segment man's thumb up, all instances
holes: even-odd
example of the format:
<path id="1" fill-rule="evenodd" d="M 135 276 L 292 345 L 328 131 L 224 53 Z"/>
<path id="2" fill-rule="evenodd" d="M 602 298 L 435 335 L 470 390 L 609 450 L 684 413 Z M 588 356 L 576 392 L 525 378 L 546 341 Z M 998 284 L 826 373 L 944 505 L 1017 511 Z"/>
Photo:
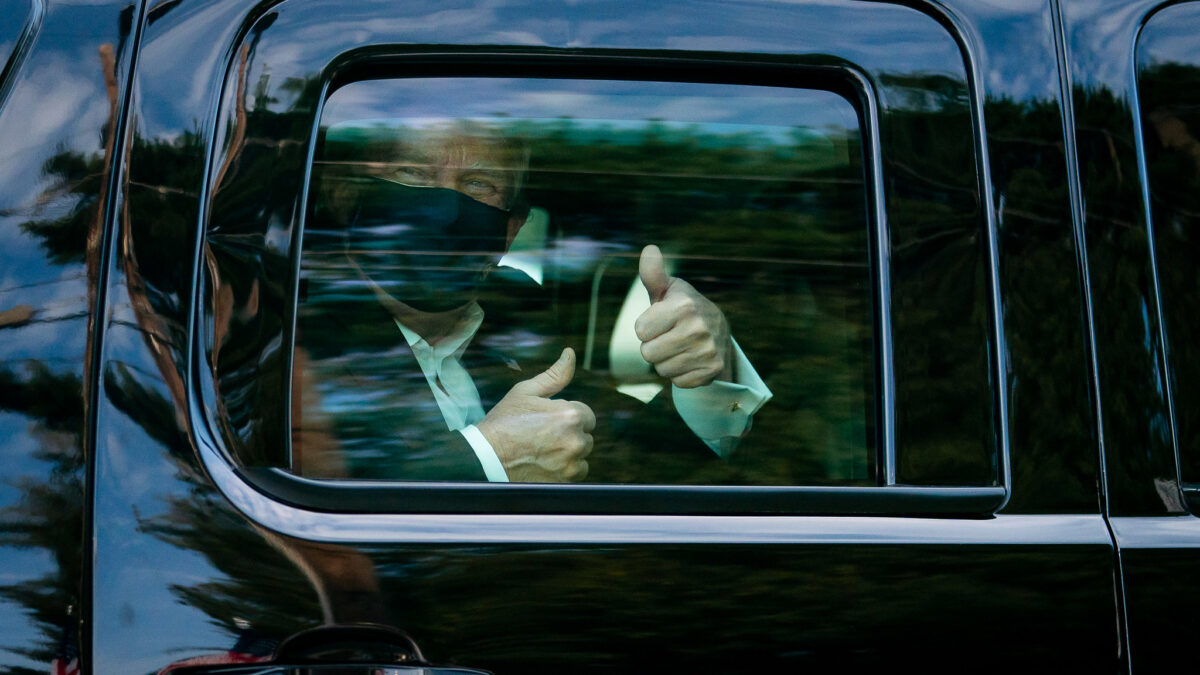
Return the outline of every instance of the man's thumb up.
<path id="1" fill-rule="evenodd" d="M 663 257 L 659 248 L 654 245 L 648 245 L 642 251 L 639 263 L 639 276 L 649 295 L 651 303 L 660 302 L 666 294 L 670 283 L 670 279 L 665 270 Z"/>
<path id="2" fill-rule="evenodd" d="M 576 358 L 573 349 L 568 347 L 564 349 L 558 360 L 543 372 L 531 378 L 518 383 L 512 387 L 511 391 L 523 395 L 547 398 L 554 396 L 567 386 L 571 381 L 574 375 Z"/>
<path id="3" fill-rule="evenodd" d="M 582 402 L 548 398 L 560 392 L 572 380 L 575 370 L 575 352 L 567 347 L 556 362 L 545 371 L 532 378 L 516 383 L 476 426 L 495 452 L 510 480 L 516 482 L 571 482 L 584 480 L 589 468 L 586 459 L 594 444 L 591 434 L 596 425 L 596 418 L 592 410 Z"/>

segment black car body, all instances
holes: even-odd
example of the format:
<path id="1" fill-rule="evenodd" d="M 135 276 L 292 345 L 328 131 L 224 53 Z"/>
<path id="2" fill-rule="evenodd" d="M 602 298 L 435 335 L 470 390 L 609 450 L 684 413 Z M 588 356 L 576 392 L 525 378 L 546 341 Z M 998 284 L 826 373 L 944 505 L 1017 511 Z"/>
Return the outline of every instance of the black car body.
<path id="1" fill-rule="evenodd" d="M 1196 198 L 1200 191 L 1200 3 L 1139 0 L 989 0 L 629 3 L 144 0 L 2 0 L 0 19 L 0 427 L 4 474 L 0 499 L 0 670 L 25 674 L 76 663 L 86 672 L 285 672 L 264 664 L 422 664 L 510 672 L 731 672 L 918 668 L 931 671 L 1157 672 L 1186 664 L 1199 599 L 1200 525 L 1189 502 L 1200 479 L 1194 387 Z M 875 440 L 868 479 L 837 485 L 492 485 L 309 480 L 271 468 L 272 426 L 250 412 L 287 397 L 295 268 L 317 124 L 329 94 L 348 81 L 432 77 L 654 82 L 821 88 L 851 100 L 861 126 L 871 317 L 869 430 Z"/>

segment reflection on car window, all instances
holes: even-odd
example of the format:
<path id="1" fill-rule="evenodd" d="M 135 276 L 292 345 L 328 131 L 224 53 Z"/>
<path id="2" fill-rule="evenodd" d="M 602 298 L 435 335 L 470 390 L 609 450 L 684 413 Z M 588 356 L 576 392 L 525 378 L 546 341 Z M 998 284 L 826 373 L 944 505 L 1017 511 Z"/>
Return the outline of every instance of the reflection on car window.
<path id="1" fill-rule="evenodd" d="M 1200 24 L 1200 12 L 1192 5 L 1180 5 L 1152 19 L 1138 40 L 1139 77 L 1138 82 L 1158 275 L 1164 323 L 1171 352 L 1170 376 L 1182 477 L 1185 483 L 1200 484 L 1200 393 L 1193 384 L 1200 375 L 1200 361 L 1190 351 L 1200 338 L 1200 317 L 1195 310 L 1200 298 L 1200 179 L 1200 62 L 1193 47 L 1195 31 Z"/>
<path id="2" fill-rule="evenodd" d="M 291 470 L 305 476 L 385 479 L 684 484 L 874 484 L 875 462 L 873 309 L 864 169 L 857 112 L 847 99 L 823 90 L 686 83 L 473 78 L 365 80 L 336 89 L 324 107 L 302 243 L 294 357 Z"/>

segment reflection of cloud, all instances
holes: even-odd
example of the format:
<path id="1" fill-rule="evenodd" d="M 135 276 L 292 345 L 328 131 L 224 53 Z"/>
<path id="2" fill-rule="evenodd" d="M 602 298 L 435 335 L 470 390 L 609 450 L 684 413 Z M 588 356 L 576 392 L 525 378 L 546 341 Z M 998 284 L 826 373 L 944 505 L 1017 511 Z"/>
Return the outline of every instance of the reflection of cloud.
<path id="1" fill-rule="evenodd" d="M 1131 70 L 1132 64 L 1127 52 L 1118 49 L 1119 56 L 1114 58 L 1113 45 L 1130 45 L 1140 22 L 1136 19 L 1148 9 L 1148 3 L 1131 2 L 1125 5 L 1110 3 L 1064 3 L 1062 9 L 1066 31 L 1066 40 L 1072 47 L 1072 66 L 1073 86 L 1091 89 L 1107 88 L 1124 96 L 1133 81 Z"/>
<path id="2" fill-rule="evenodd" d="M 1200 66 L 1200 52 L 1196 48 L 1196 36 L 1200 30 L 1200 8 L 1193 4 L 1185 4 L 1166 8 L 1149 19 L 1138 40 L 1137 51 L 1139 65 L 1144 67 L 1152 64 L 1170 62 L 1187 63 Z"/>
<path id="3" fill-rule="evenodd" d="M 225 53 L 219 46 L 229 43 L 240 26 L 238 21 L 230 21 L 226 8 L 219 4 L 194 5 L 185 2 L 151 27 L 153 38 L 144 41 L 138 63 L 138 78 L 147 82 L 176 82 L 171 92 L 187 92 L 182 96 L 161 96 L 139 102 L 149 110 L 143 111 L 141 120 L 149 126 L 139 130 L 144 136 L 161 136 L 165 130 L 174 135 L 181 128 L 189 128 L 198 111 L 205 110 L 213 82 L 224 74 L 218 61 Z M 198 61 L 178 58 L 180 54 L 203 55 Z M 206 49 L 202 45 L 210 43 L 215 47 Z"/>
<path id="4" fill-rule="evenodd" d="M 45 186 L 45 176 L 30 170 L 31 158 L 40 160 L 48 145 L 54 148 L 55 140 L 62 151 L 73 151 L 85 154 L 100 152 L 100 133 L 108 119 L 108 105 L 104 90 L 104 77 L 98 55 L 93 54 L 88 58 L 75 59 L 74 55 L 48 55 L 26 68 L 0 113 L 0 158 L 0 208 L 12 208 L 29 203 Z M 94 70 L 80 72 L 78 64 L 94 64 Z"/>
<path id="5" fill-rule="evenodd" d="M 857 120 L 852 105 L 838 95 L 824 91 L 774 87 L 673 82 L 587 81 L 495 78 L 431 79 L 364 80 L 335 91 L 326 106 L 322 124 L 331 126 L 353 120 L 403 120 L 410 125 L 415 121 L 497 117 L 540 120 L 560 118 L 629 121 L 658 120 L 686 123 L 721 123 L 785 127 L 818 126 L 857 127 Z"/>

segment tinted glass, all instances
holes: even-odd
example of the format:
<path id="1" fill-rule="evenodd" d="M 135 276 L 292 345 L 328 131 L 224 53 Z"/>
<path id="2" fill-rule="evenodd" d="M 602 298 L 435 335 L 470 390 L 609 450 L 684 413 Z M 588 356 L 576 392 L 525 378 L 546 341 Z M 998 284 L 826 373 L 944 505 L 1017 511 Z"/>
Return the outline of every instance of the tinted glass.
<path id="1" fill-rule="evenodd" d="M 873 307 L 866 191 L 857 110 L 844 98 L 828 91 L 692 83 L 450 78 L 360 81 L 336 90 L 324 105 L 300 261 L 292 415 L 292 469 L 307 476 L 429 480 L 498 478 L 480 445 L 491 446 L 510 480 L 718 484 L 868 483 L 875 467 Z"/>
<path id="2" fill-rule="evenodd" d="M 1169 380 L 1173 397 L 1177 438 L 1184 482 L 1200 483 L 1200 393 L 1193 384 L 1200 379 L 1200 361 L 1195 346 L 1200 340 L 1200 315 L 1195 311 L 1200 299 L 1200 143 L 1200 61 L 1195 49 L 1195 36 L 1200 27 L 1200 7 L 1183 5 L 1163 12 L 1148 22 L 1138 44 L 1138 82 L 1145 155 L 1149 181 L 1150 204 L 1158 266 L 1158 279 L 1169 352 Z"/>

